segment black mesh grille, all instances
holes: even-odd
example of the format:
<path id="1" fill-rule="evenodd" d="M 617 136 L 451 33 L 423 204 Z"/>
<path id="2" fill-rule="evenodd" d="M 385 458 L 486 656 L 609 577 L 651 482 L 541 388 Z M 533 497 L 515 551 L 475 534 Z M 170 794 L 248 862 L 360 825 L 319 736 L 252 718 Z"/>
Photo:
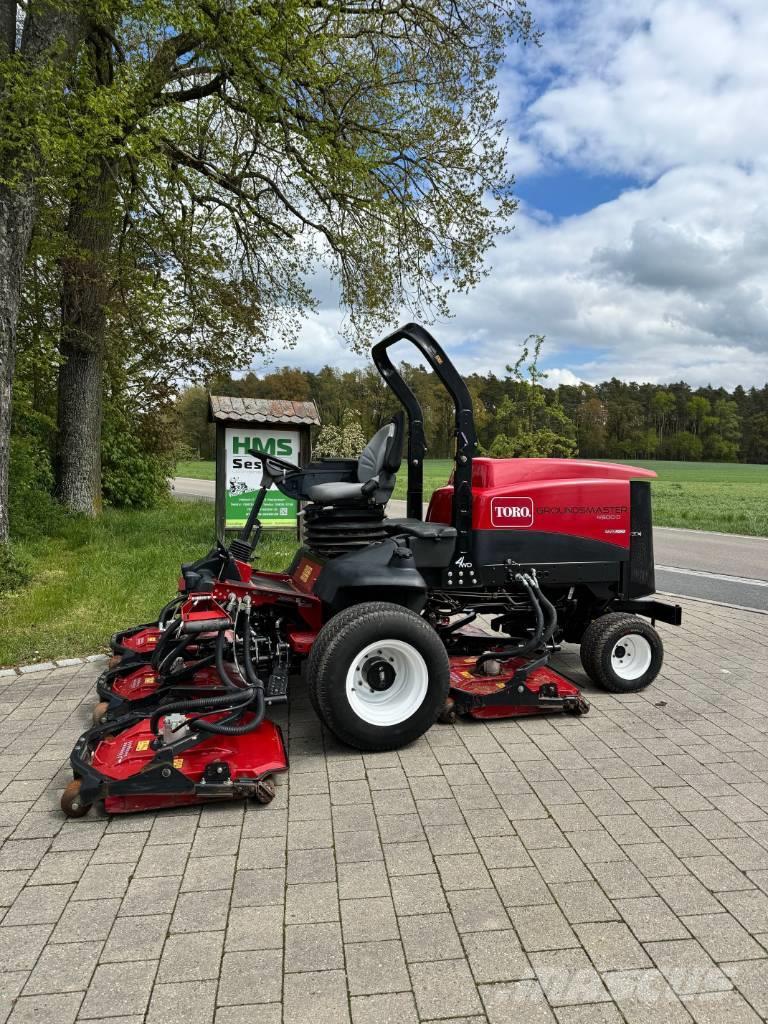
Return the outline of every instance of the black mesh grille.
<path id="1" fill-rule="evenodd" d="M 655 593 L 655 585 L 651 498 L 650 482 L 645 481 L 631 481 L 630 489 L 631 514 L 630 518 L 631 528 L 629 570 L 625 597 L 638 597 Z"/>

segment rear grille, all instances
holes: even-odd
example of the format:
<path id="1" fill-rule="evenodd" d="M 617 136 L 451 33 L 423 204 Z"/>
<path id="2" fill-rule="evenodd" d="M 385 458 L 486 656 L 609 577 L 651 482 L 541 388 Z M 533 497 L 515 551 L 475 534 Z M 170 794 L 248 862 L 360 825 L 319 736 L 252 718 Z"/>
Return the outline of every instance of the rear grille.
<path id="1" fill-rule="evenodd" d="M 652 523 L 651 490 L 649 481 L 630 481 L 630 527 L 631 531 L 629 567 L 625 597 L 641 597 L 655 592 L 655 580 Z"/>

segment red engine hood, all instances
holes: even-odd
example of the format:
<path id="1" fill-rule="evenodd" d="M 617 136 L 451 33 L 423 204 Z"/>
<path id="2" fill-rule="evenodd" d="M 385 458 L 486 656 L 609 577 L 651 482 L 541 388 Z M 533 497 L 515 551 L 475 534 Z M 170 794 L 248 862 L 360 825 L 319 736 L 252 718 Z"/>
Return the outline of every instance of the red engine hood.
<path id="1" fill-rule="evenodd" d="M 658 475 L 651 470 L 614 463 L 572 459 L 537 458 L 494 459 L 483 457 L 473 458 L 472 488 L 493 489 L 516 484 L 549 480 L 553 481 L 578 480 L 611 480 L 652 479 Z"/>

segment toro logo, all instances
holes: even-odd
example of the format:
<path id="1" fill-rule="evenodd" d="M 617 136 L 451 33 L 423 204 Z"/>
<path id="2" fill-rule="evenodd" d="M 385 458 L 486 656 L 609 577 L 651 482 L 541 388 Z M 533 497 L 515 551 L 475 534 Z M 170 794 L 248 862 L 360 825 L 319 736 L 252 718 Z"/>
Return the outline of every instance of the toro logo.
<path id="1" fill-rule="evenodd" d="M 526 528 L 533 526 L 534 516 L 534 508 L 533 499 L 528 497 L 496 497 L 491 499 L 491 523 L 493 527 L 508 528 Z"/>

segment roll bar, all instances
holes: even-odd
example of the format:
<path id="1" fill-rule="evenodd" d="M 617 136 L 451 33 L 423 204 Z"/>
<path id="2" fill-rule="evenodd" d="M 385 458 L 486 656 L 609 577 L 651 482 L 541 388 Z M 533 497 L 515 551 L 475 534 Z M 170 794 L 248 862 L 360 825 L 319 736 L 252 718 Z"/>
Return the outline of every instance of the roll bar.
<path id="1" fill-rule="evenodd" d="M 469 552 L 472 526 L 472 459 L 477 443 L 472 400 L 468 388 L 442 348 L 427 330 L 413 322 L 400 327 L 372 347 L 372 359 L 381 376 L 394 393 L 407 412 L 409 428 L 408 457 L 407 517 L 420 520 L 423 516 L 423 462 L 426 449 L 422 408 L 417 399 L 391 359 L 388 349 L 401 340 L 409 341 L 421 352 L 451 397 L 454 406 L 456 439 L 452 523 L 457 529 L 456 555 Z"/>

